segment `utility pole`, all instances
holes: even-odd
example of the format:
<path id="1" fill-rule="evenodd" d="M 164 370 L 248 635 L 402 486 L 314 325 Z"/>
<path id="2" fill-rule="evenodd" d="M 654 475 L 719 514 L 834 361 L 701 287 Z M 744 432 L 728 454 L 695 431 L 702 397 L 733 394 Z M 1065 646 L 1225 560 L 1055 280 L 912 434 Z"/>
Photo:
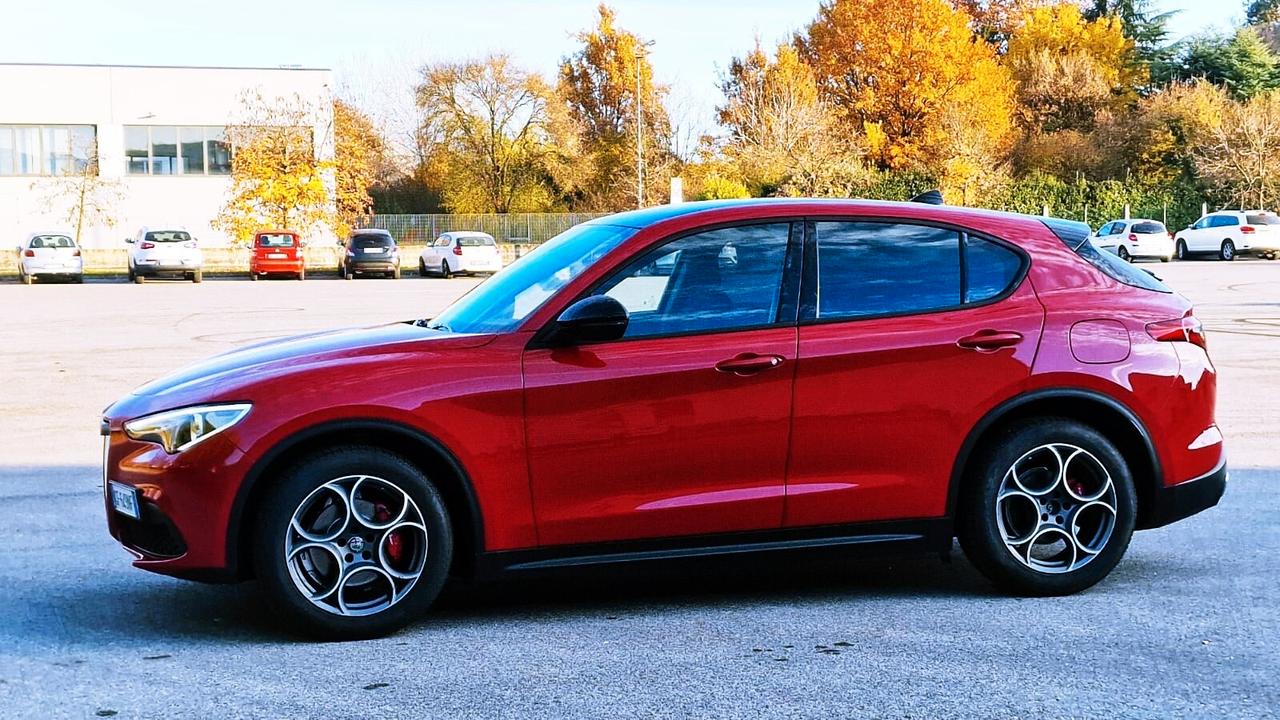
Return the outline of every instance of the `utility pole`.
<path id="1" fill-rule="evenodd" d="M 642 97 L 641 90 L 641 61 L 646 55 L 646 49 L 654 44 L 654 41 L 638 42 L 635 51 L 635 70 L 636 135 L 637 149 L 636 164 L 637 186 L 637 209 L 644 208 L 644 153 Z"/>

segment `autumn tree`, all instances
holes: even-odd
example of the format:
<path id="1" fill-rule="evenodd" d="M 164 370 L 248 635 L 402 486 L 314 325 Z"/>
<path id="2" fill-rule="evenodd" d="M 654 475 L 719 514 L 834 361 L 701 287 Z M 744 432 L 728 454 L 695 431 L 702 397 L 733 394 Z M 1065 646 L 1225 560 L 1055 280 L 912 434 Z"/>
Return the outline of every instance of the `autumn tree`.
<path id="1" fill-rule="evenodd" d="M 550 90 L 539 76 L 517 69 L 507 56 L 498 54 L 474 61 L 440 63 L 424 68 L 417 92 L 418 102 L 424 113 L 424 132 L 433 148 L 431 160 L 435 170 L 448 180 L 444 187 L 445 206 L 452 212 L 517 212 L 542 210 L 549 202 L 542 165 Z"/>
<path id="2" fill-rule="evenodd" d="M 644 151 L 645 195 L 650 201 L 661 198 L 677 161 L 670 148 L 672 126 L 663 102 L 668 90 L 655 83 L 644 42 L 638 36 L 617 26 L 615 11 L 601 3 L 595 27 L 576 35 L 581 48 L 561 61 L 556 91 L 567 112 L 564 131 L 578 136 L 563 143 L 576 142 L 581 154 L 577 162 L 588 171 L 586 176 L 565 184 L 575 207 L 590 210 L 619 210 L 637 204 L 637 117 L 643 137 Z"/>
<path id="3" fill-rule="evenodd" d="M 821 97 L 812 70 L 793 46 L 784 44 L 777 48 L 775 57 L 770 58 L 757 41 L 756 47 L 743 58 L 734 58 L 720 86 L 726 100 L 718 109 L 718 120 L 728 133 L 722 151 L 737 171 L 737 175 L 760 194 L 809 195 L 847 195 L 850 184 L 866 174 L 861 169 L 858 138 L 843 134 L 833 110 Z M 725 183 L 720 181 L 718 192 L 725 192 Z"/>
<path id="4" fill-rule="evenodd" d="M 316 160 L 316 128 L 327 134 L 331 129 L 331 116 L 327 109 L 316 108 L 299 96 L 267 98 L 258 93 L 244 96 L 238 122 L 227 127 L 227 135 L 233 149 L 229 198 L 212 223 L 239 243 L 247 243 L 256 232 L 265 228 L 293 229 L 305 235 L 333 225 L 334 209 L 332 190 L 333 162 Z"/>
<path id="5" fill-rule="evenodd" d="M 1011 98 L 1007 73 L 996 60 L 994 47 L 972 34 L 969 16 L 944 0 L 904 0 L 890 4 L 868 0 L 828 0 L 820 5 L 818 16 L 795 41 L 802 57 L 813 67 L 821 96 L 836 109 L 847 137 L 865 136 L 869 159 L 879 167 L 894 169 L 921 167 L 939 169 L 951 153 L 949 132 L 959 123 L 944 121 L 949 115 L 985 126 L 973 129 L 983 136 L 1002 139 L 1011 129 Z"/>
<path id="6" fill-rule="evenodd" d="M 334 179 L 336 208 L 334 231 L 340 237 L 345 237 L 355 225 L 357 220 L 371 211 L 373 201 L 368 191 L 377 178 L 384 160 L 385 146 L 381 137 L 368 118 L 352 106 L 338 99 L 334 104 L 333 111 L 335 175 Z"/>
<path id="7" fill-rule="evenodd" d="M 1197 170 L 1205 181 L 1233 206 L 1270 208 L 1280 201 L 1280 89 L 1258 94 L 1246 102 L 1226 102 L 1222 104 L 1221 117 L 1211 124 L 1193 150 Z"/>

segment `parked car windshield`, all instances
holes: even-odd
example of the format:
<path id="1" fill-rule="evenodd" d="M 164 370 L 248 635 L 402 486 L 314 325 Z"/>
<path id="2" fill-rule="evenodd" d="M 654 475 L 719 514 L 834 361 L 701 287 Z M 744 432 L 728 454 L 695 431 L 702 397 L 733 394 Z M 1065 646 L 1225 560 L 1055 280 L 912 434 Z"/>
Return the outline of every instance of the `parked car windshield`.
<path id="1" fill-rule="evenodd" d="M 1253 225 L 1280 225 L 1280 217 L 1270 213 L 1263 214 L 1249 214 L 1246 218 L 1247 223 Z"/>
<path id="2" fill-rule="evenodd" d="M 1132 226 L 1131 231 L 1136 234 L 1167 234 L 1167 230 L 1162 223 L 1154 221 L 1138 222 Z"/>
<path id="3" fill-rule="evenodd" d="M 33 249 L 50 248 L 69 248 L 74 247 L 74 243 L 70 237 L 59 235 L 40 235 L 32 238 L 30 242 L 29 247 Z"/>
<path id="4" fill-rule="evenodd" d="M 295 242 L 294 236 L 290 234 L 280 233 L 274 234 L 263 234 L 259 235 L 259 247 L 293 247 Z"/>
<path id="5" fill-rule="evenodd" d="M 514 330 L 523 320 L 595 262 L 636 233 L 635 228 L 598 224 L 582 224 L 562 233 L 510 265 L 459 299 L 428 323 L 427 327 L 461 333 L 494 333 Z"/>
<path id="6" fill-rule="evenodd" d="M 152 242 L 187 242 L 191 240 L 190 233 L 183 231 L 151 231 L 146 234 L 145 240 Z"/>

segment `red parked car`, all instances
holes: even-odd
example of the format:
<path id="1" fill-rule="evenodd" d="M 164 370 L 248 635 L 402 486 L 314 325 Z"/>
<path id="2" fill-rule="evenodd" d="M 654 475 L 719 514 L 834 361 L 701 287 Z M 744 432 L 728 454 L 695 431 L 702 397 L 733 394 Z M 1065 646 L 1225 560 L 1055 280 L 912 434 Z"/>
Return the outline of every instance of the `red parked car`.
<path id="1" fill-rule="evenodd" d="M 280 274 L 292 276 L 299 280 L 305 280 L 305 269 L 304 244 L 296 232 L 285 230 L 259 232 L 255 234 L 250 262 L 250 277 L 255 281 L 272 274 Z"/>
<path id="2" fill-rule="evenodd" d="M 207 581 L 256 577 L 273 606 L 313 634 L 335 638 L 375 636 L 409 623 L 430 605 L 449 574 L 478 575 L 607 562 L 837 546 L 853 553 L 905 548 L 947 553 L 956 537 L 977 568 L 1007 592 L 1030 595 L 1072 594 L 1102 580 L 1122 557 L 1134 530 L 1161 526 L 1213 506 L 1226 487 L 1225 454 L 1214 416 L 1215 372 L 1190 303 L 1143 271 L 1093 248 L 1083 223 L 914 203 L 760 200 L 685 204 L 620 214 L 576 226 L 489 279 L 433 319 L 313 334 L 251 346 L 221 355 L 144 386 L 105 411 L 105 498 L 110 530 L 146 570 Z"/>

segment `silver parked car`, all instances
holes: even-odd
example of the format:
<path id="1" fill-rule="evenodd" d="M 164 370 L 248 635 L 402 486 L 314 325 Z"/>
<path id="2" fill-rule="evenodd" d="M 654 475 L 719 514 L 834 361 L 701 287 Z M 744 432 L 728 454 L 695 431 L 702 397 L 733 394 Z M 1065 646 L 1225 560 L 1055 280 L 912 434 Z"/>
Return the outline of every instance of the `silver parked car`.
<path id="1" fill-rule="evenodd" d="M 69 233 L 61 232 L 38 232 L 28 234 L 23 242 L 17 246 L 19 280 L 25 284 L 31 284 L 36 277 L 45 278 L 55 277 L 71 280 L 78 283 L 83 281 L 83 257 L 80 249 Z"/>

